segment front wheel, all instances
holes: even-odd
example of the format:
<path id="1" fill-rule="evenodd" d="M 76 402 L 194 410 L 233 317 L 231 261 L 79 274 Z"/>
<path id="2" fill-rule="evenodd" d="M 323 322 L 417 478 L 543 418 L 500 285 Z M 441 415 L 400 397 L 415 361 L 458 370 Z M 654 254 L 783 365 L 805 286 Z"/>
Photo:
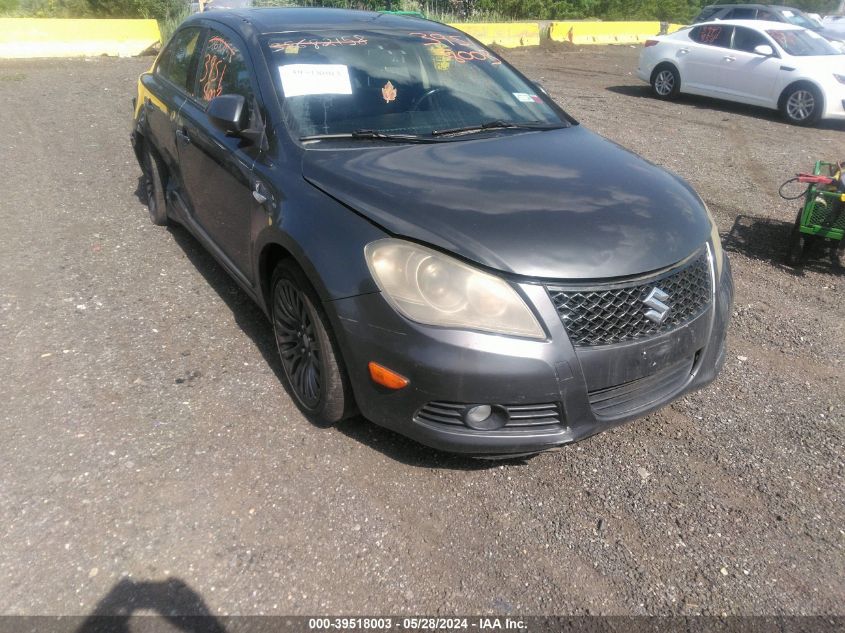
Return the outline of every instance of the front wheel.
<path id="1" fill-rule="evenodd" d="M 290 262 L 283 262 L 277 266 L 272 279 L 272 319 L 277 346 L 288 387 L 300 407 L 317 426 L 328 427 L 348 416 L 354 408 L 351 390 L 330 332 L 330 326 L 316 294 L 302 272 Z"/>
<path id="2" fill-rule="evenodd" d="M 660 66 L 652 73 L 651 84 L 653 92 L 657 98 L 667 100 L 675 99 L 679 96 L 680 92 L 681 79 L 677 69 L 673 66 L 667 64 Z"/>
<path id="3" fill-rule="evenodd" d="M 781 112 L 785 119 L 792 124 L 804 126 L 812 125 L 819 121 L 822 115 L 824 106 L 823 97 L 819 90 L 810 84 L 799 84 L 789 88 L 781 100 Z"/>

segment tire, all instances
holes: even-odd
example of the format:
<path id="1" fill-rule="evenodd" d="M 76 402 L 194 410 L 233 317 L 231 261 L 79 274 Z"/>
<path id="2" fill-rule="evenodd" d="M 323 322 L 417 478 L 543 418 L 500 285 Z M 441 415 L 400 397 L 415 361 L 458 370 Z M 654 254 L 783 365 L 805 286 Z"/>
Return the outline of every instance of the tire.
<path id="1" fill-rule="evenodd" d="M 150 220 L 154 225 L 163 226 L 168 225 L 167 207 L 164 184 L 165 180 L 162 176 L 164 172 L 160 161 L 150 148 L 145 146 L 144 157 L 144 184 Z"/>
<path id="2" fill-rule="evenodd" d="M 354 413 L 354 403 L 348 379 L 330 329 L 330 325 L 316 293 L 300 269 L 290 261 L 284 261 L 276 267 L 271 281 L 272 319 L 274 333 L 287 387 L 301 409 L 314 424 L 321 427 L 329 427 Z"/>
<path id="3" fill-rule="evenodd" d="M 653 93 L 658 99 L 669 100 L 677 99 L 680 93 L 681 81 L 680 75 L 677 69 L 670 64 L 661 64 L 653 72 L 651 78 L 651 84 Z"/>
<path id="4" fill-rule="evenodd" d="M 785 262 L 788 266 L 799 267 L 803 265 L 806 249 L 808 245 L 808 235 L 800 232 L 801 219 L 803 212 L 803 206 L 798 212 L 789 240 Z"/>
<path id="5" fill-rule="evenodd" d="M 783 117 L 790 123 L 801 126 L 809 126 L 817 123 L 820 119 L 824 110 L 823 94 L 814 86 L 806 83 L 799 83 L 787 88 L 780 99 L 780 109 Z"/>

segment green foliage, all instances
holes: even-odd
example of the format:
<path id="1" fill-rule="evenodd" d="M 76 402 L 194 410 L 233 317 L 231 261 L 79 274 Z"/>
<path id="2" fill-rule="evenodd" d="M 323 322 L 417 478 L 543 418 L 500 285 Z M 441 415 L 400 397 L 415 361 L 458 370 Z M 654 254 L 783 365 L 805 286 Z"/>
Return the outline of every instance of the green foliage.
<path id="1" fill-rule="evenodd" d="M 19 0 L 0 0 L 0 15 L 7 15 L 16 13 L 19 8 Z"/>
<path id="2" fill-rule="evenodd" d="M 394 10 L 420 11 L 430 18 L 445 22 L 478 21 L 601 19 L 606 20 L 657 20 L 687 24 L 705 5 L 713 3 L 730 3 L 738 0 L 254 0 L 255 6 L 319 6 L 377 10 L 388 9 L 388 1 Z M 189 0 L 0 0 L 0 14 L 25 15 L 40 17 L 136 17 L 157 19 L 165 41 L 189 12 Z M 840 0 L 782 0 L 787 4 L 812 12 L 823 14 L 834 12 Z"/>
<path id="3" fill-rule="evenodd" d="M 152 18 L 164 21 L 185 17 L 189 8 L 188 0 L 0 0 L 0 15 L 10 15 L 18 17 L 71 18 L 97 17 L 112 18 Z"/>
<path id="4" fill-rule="evenodd" d="M 162 45 L 168 41 L 179 25 L 184 19 L 190 15 L 190 5 L 184 4 L 178 13 L 170 17 L 158 20 L 159 29 L 161 34 L 161 41 Z"/>
<path id="5" fill-rule="evenodd" d="M 633 19 L 638 20 L 657 20 L 683 23 L 688 21 L 694 17 L 705 3 L 692 0 L 602 0 L 599 10 L 606 19 L 615 20 Z"/>
<path id="6" fill-rule="evenodd" d="M 449 14 L 464 19 L 477 19 L 477 16 L 496 15 L 509 20 L 551 20 L 595 18 L 609 20 L 626 20 L 637 19 L 650 20 L 685 21 L 694 16 L 699 10 L 704 0 L 439 0 L 426 0 L 420 9 L 427 15 Z"/>
<path id="7" fill-rule="evenodd" d="M 154 18 L 160 20 L 166 20 L 171 19 L 179 14 L 187 4 L 186 0 L 87 0 L 91 13 L 99 17 L 130 18 Z"/>
<path id="8" fill-rule="evenodd" d="M 783 0 L 776 3 L 800 9 L 806 12 L 815 13 L 822 15 L 834 13 L 840 4 L 840 0 Z M 708 4 L 732 4 L 740 0 L 713 0 Z"/>
<path id="9" fill-rule="evenodd" d="M 86 0 L 20 0 L 18 11 L 18 15 L 30 17 L 57 17 L 62 18 L 85 17 L 89 16 L 89 8 Z"/>
<path id="10" fill-rule="evenodd" d="M 689 21 L 707 0 L 391 0 L 391 8 L 418 11 L 433 19 L 441 21 L 481 21 L 592 19 L 624 20 L 637 19 L 682 22 Z M 387 8 L 387 0 L 254 0 L 257 6 L 322 6 L 382 10 Z"/>

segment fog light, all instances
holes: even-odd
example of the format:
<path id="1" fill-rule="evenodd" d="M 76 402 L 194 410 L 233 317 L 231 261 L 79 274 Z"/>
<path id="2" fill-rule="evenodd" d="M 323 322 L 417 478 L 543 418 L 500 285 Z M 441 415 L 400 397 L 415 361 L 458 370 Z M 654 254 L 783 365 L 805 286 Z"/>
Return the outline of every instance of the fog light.
<path id="1" fill-rule="evenodd" d="M 479 405 L 470 408 L 465 415 L 466 422 L 469 424 L 477 424 L 486 420 L 492 414 L 492 407 L 489 405 Z"/>
<path id="2" fill-rule="evenodd" d="M 464 411 L 463 418 L 465 425 L 476 430 L 494 430 L 499 429 L 506 425 L 509 418 L 507 410 L 502 407 L 495 405 L 474 405 L 469 407 Z"/>

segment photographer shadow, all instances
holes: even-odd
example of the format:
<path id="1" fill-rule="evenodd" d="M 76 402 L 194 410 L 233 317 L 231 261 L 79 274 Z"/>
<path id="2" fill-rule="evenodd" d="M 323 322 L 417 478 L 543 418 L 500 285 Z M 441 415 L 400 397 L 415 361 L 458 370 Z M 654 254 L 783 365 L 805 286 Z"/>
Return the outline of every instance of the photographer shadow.
<path id="1" fill-rule="evenodd" d="M 201 596 L 180 579 L 174 577 L 161 582 L 135 581 L 127 578 L 120 581 L 102 598 L 93 611 L 74 633 L 136 633 L 140 631 L 183 631 L 189 633 L 226 633 L 227 629 L 210 611 Z M 155 612 L 154 616 L 142 615 L 141 612 Z"/>

